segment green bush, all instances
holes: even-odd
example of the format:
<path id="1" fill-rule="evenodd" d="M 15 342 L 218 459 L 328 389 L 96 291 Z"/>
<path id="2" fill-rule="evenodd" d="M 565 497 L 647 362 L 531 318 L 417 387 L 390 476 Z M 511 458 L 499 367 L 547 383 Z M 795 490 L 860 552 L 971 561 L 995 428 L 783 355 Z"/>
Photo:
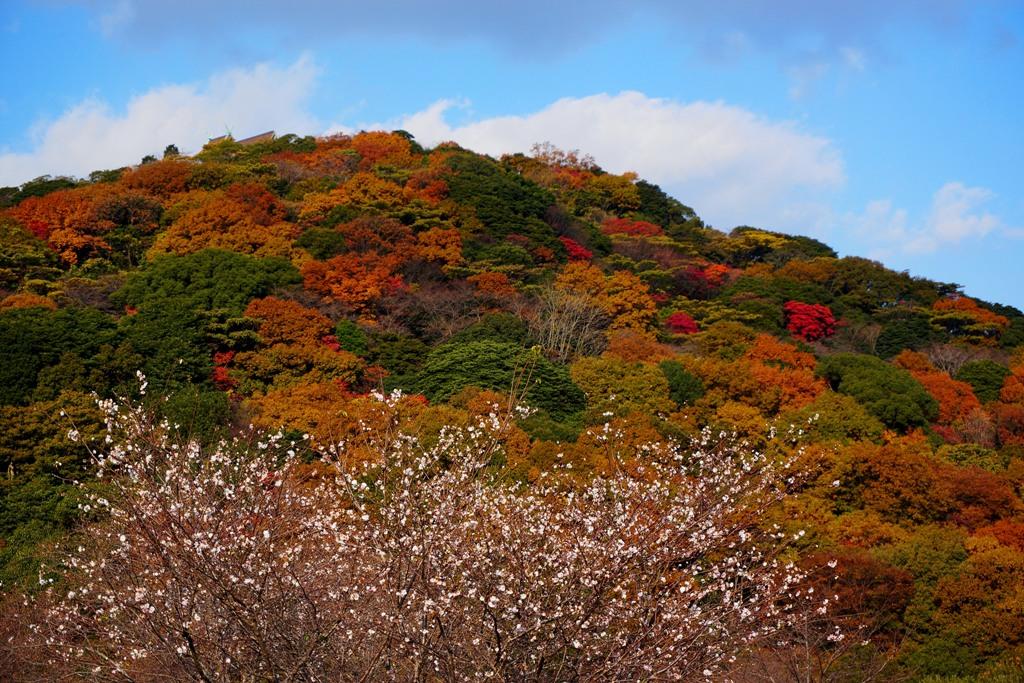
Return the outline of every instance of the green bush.
<path id="1" fill-rule="evenodd" d="M 458 153 L 449 158 L 447 163 L 453 172 L 447 179 L 450 199 L 474 208 L 477 217 L 493 237 L 504 238 L 511 234 L 521 234 L 536 242 L 554 246 L 556 242 L 553 230 L 542 220 L 546 211 L 555 201 L 553 196 L 545 189 L 506 169 L 485 157 L 466 153 Z"/>
<path id="2" fill-rule="evenodd" d="M 523 319 L 515 315 L 507 313 L 497 313 L 484 316 L 481 320 L 459 331 L 450 338 L 447 343 L 465 343 L 488 340 L 525 346 L 529 344 L 530 336 L 527 325 Z"/>
<path id="3" fill-rule="evenodd" d="M 514 344 L 486 340 L 466 343 L 451 343 L 442 345 L 432 350 L 410 385 L 410 389 L 423 394 L 434 401 L 444 401 L 465 387 L 472 386 L 499 391 L 509 391 L 517 382 L 525 385 L 525 398 L 527 405 L 547 411 L 554 419 L 562 419 L 583 409 L 587 403 L 584 394 L 572 381 L 566 368 L 549 362 L 536 352 Z"/>
<path id="4" fill-rule="evenodd" d="M 366 334 L 358 324 L 351 320 L 347 319 L 343 319 L 336 324 L 334 331 L 335 337 L 341 348 L 354 354 L 361 357 L 366 357 L 369 352 L 369 341 Z"/>
<path id="5" fill-rule="evenodd" d="M 191 309 L 225 309 L 239 314 L 251 299 L 267 295 L 280 286 L 301 282 L 301 278 L 294 266 L 286 260 L 278 258 L 262 259 L 223 250 L 208 249 L 184 256 L 160 256 L 133 275 L 113 297 L 115 302 L 136 307 L 142 310 L 148 307 L 159 307 L 173 299 Z"/>
<path id="6" fill-rule="evenodd" d="M 990 360 L 979 360 L 965 363 L 955 375 L 955 379 L 965 382 L 971 385 L 977 398 L 983 403 L 998 400 L 1000 392 L 1006 377 L 1012 373 L 1007 367 Z"/>
<path id="7" fill-rule="evenodd" d="M 876 357 L 849 353 L 840 353 L 823 359 L 818 366 L 818 374 L 826 379 L 834 390 L 853 397 L 886 426 L 903 431 L 916 427 L 924 427 L 935 420 L 938 414 L 938 405 L 917 380 L 906 371 L 891 365 Z"/>
<path id="8" fill-rule="evenodd" d="M 87 359 L 97 352 L 102 345 L 113 342 L 116 335 L 116 325 L 110 317 L 97 310 L 89 308 L 67 308 L 54 311 L 41 308 L 7 309 L 0 313 L 0 405 L 22 404 L 28 401 L 35 390 L 39 374 L 44 369 L 58 364 L 64 354 L 71 353 Z"/>
<path id="9" fill-rule="evenodd" d="M 706 389 L 701 379 L 684 368 L 678 361 L 668 360 L 660 362 L 659 366 L 669 385 L 669 396 L 679 406 L 688 405 L 693 403 L 704 395 Z"/>
<path id="10" fill-rule="evenodd" d="M 907 312 L 885 323 L 875 343 L 875 354 L 884 359 L 888 359 L 897 355 L 905 349 L 915 350 L 924 347 L 939 337 L 925 314 L 914 312 Z"/>

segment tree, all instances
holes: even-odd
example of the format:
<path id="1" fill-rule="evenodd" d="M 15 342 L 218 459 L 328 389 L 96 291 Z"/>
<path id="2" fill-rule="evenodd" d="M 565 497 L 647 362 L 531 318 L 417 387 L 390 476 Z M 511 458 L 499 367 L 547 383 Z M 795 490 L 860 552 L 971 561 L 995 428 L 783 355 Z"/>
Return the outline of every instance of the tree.
<path id="1" fill-rule="evenodd" d="M 265 344 L 288 343 L 313 346 L 324 344 L 324 338 L 332 333 L 333 325 L 329 319 L 314 309 L 307 308 L 296 302 L 271 296 L 261 299 L 255 299 L 249 303 L 244 313 L 245 316 L 260 320 L 259 334 Z"/>
<path id="2" fill-rule="evenodd" d="M 652 223 L 643 220 L 638 221 L 621 218 L 616 218 L 612 217 L 605 220 L 601 226 L 601 231 L 607 235 L 622 235 L 634 237 L 646 237 L 659 236 L 664 234 L 661 227 Z"/>
<path id="3" fill-rule="evenodd" d="M 190 182 L 197 166 L 186 160 L 167 156 L 165 151 L 165 160 L 141 166 L 127 171 L 120 176 L 120 184 L 130 189 L 141 191 L 152 196 L 167 199 L 183 193 L 190 189 Z"/>
<path id="4" fill-rule="evenodd" d="M 783 306 L 786 317 L 786 327 L 794 335 L 806 341 L 817 341 L 835 334 L 836 322 L 830 307 L 819 304 L 807 304 L 796 301 L 789 301 Z"/>
<path id="5" fill-rule="evenodd" d="M 450 198 L 459 203 L 472 207 L 477 219 L 486 227 L 488 234 L 500 240 L 511 234 L 522 234 L 536 244 L 554 243 L 554 232 L 543 220 L 546 211 L 554 202 L 554 198 L 548 191 L 517 174 L 506 171 L 498 164 L 479 156 L 458 152 L 446 157 L 445 164 L 452 173 L 447 178 Z"/>
<path id="6" fill-rule="evenodd" d="M 279 199 L 262 186 L 254 183 L 236 183 L 223 190 L 208 192 L 198 191 L 190 194 L 169 210 L 174 219 L 169 228 L 158 237 L 152 249 L 154 254 L 188 254 L 209 248 L 222 249 L 260 256 L 292 257 L 293 253 L 292 241 L 301 233 L 297 226 L 284 220 L 286 211 Z"/>
<path id="7" fill-rule="evenodd" d="M 333 301 L 341 303 L 357 314 L 368 315 L 371 307 L 382 297 L 400 290 L 404 285 L 402 277 L 395 272 L 396 260 L 387 256 L 381 256 L 373 251 L 364 254 L 352 253 L 341 254 L 326 261 L 310 261 L 304 264 L 301 269 L 305 287 Z"/>
<path id="8" fill-rule="evenodd" d="M 47 555 L 46 544 L 69 532 L 88 515 L 88 511 L 79 508 L 94 470 L 87 448 L 78 438 L 98 438 L 102 437 L 103 417 L 92 397 L 76 391 L 66 391 L 50 400 L 41 401 L 25 406 L 0 406 L 0 503 L 0 580 L 5 590 L 29 589 L 32 584 L 38 585 L 40 565 Z M 84 486 L 75 486 L 76 479 Z"/>
<path id="9" fill-rule="evenodd" d="M 291 264 L 281 259 L 273 258 L 261 259 L 222 250 L 209 249 L 182 256 L 162 256 L 154 259 L 142 269 L 132 274 L 121 289 L 113 297 L 116 303 L 141 309 L 163 306 L 169 299 L 180 299 L 186 307 L 208 310 L 225 309 L 240 313 L 251 299 L 268 295 L 277 287 L 302 281 L 299 274 Z"/>
<path id="10" fill-rule="evenodd" d="M 571 365 L 570 374 L 574 383 L 582 389 L 587 398 L 587 417 L 592 422 L 607 422 L 610 416 L 625 416 L 632 412 L 638 412 L 648 415 L 669 412 L 674 405 L 669 397 L 670 389 L 667 378 L 657 366 L 649 363 L 627 362 L 613 358 L 581 358 Z"/>
<path id="11" fill-rule="evenodd" d="M 359 380 L 365 366 L 364 362 L 351 353 L 340 349 L 336 350 L 324 344 L 311 345 L 276 343 L 254 351 L 247 351 L 236 354 L 232 360 L 230 376 L 238 382 L 238 391 L 244 395 L 281 389 L 303 384 L 312 384 L 339 380 L 345 386 L 351 386 Z"/>
<path id="12" fill-rule="evenodd" d="M 65 353 L 73 353 L 86 359 L 98 353 L 103 345 L 113 343 L 116 337 L 115 324 L 110 317 L 96 310 L 87 308 L 70 308 L 51 310 L 41 307 L 11 308 L 0 310 L 0 405 L 14 405 L 28 403 L 36 387 L 40 373 L 46 368 L 57 365 Z"/>
<path id="13" fill-rule="evenodd" d="M 35 196 L 29 197 L 9 211 L 11 215 L 50 247 L 66 265 L 80 264 L 89 258 L 109 251 L 110 246 L 102 236 L 117 225 L 97 214 L 101 205 L 122 190 L 109 185 L 89 185 Z"/>
<path id="14" fill-rule="evenodd" d="M 857 354 L 841 353 L 823 358 L 818 367 L 818 372 L 834 390 L 850 395 L 857 400 L 872 414 L 890 428 L 901 430 L 925 426 L 938 417 L 938 404 L 907 371 L 890 365 L 875 357 Z"/>
<path id="15" fill-rule="evenodd" d="M 931 320 L 932 324 L 945 329 L 950 336 L 963 338 L 976 343 L 987 344 L 994 344 L 1002 333 L 1009 327 L 1009 319 L 980 306 L 972 299 L 961 296 L 939 299 L 932 305 Z"/>
<path id="16" fill-rule="evenodd" d="M 938 403 L 938 423 L 949 427 L 959 420 L 967 418 L 972 412 L 980 410 L 981 405 L 969 384 L 955 380 L 946 373 L 936 369 L 925 355 L 917 352 L 905 350 L 893 359 L 893 364 L 909 371 Z"/>
<path id="17" fill-rule="evenodd" d="M 579 356 L 599 354 L 605 347 L 609 316 L 590 297 L 554 288 L 546 288 L 539 293 L 537 310 L 530 322 L 531 333 L 549 357 L 559 362 L 568 362 Z"/>
<path id="18" fill-rule="evenodd" d="M 585 405 L 584 393 L 572 381 L 564 367 L 552 364 L 538 354 L 515 345 L 496 341 L 482 340 L 473 342 L 443 344 L 430 352 L 408 388 L 436 401 L 446 400 L 467 386 L 504 391 L 515 389 L 524 393 L 526 405 L 546 411 L 556 418 L 566 417 L 583 409 Z"/>
<path id="19" fill-rule="evenodd" d="M 361 132 L 352 137 L 348 144 L 360 155 L 360 170 L 369 170 L 378 165 L 386 165 L 400 167 L 411 167 L 419 162 L 419 156 L 412 154 L 412 144 L 409 139 L 399 134 L 380 131 Z"/>
<path id="20" fill-rule="evenodd" d="M 965 363 L 955 375 L 956 380 L 968 383 L 973 389 L 978 399 L 983 403 L 987 403 L 997 400 L 1005 380 L 1012 372 L 1006 367 L 990 360 L 977 360 Z"/>
<path id="21" fill-rule="evenodd" d="M 857 441 L 880 441 L 886 427 L 851 396 L 829 391 L 823 393 L 810 403 L 781 417 L 780 423 L 784 425 L 798 425 L 802 433 L 802 441 L 809 443 L 826 443 L 835 441 L 846 444 Z"/>
<path id="22" fill-rule="evenodd" d="M 683 335 L 694 334 L 700 331 L 699 327 L 692 317 L 682 311 L 678 311 L 671 314 L 664 319 L 663 324 L 670 333 Z"/>
<path id="23" fill-rule="evenodd" d="M 137 412 L 121 410 L 114 425 L 118 455 L 98 458 L 110 477 L 109 493 L 92 501 L 109 513 L 89 529 L 65 562 L 74 571 L 60 589 L 48 588 L 44 617 L 36 626 L 49 670 L 89 670 L 92 676 L 144 678 L 154 672 L 179 680 L 224 680 L 253 675 L 270 679 L 410 679 L 428 670 L 445 680 L 471 680 L 489 673 L 503 679 L 542 681 L 560 677 L 666 680 L 719 675 L 744 648 L 776 635 L 788 624 L 792 604 L 808 600 L 795 592 L 801 574 L 762 545 L 758 522 L 779 497 L 784 471 L 758 455 L 704 442 L 691 454 L 672 444 L 662 446 L 665 464 L 650 463 L 655 477 L 634 476 L 624 468 L 577 489 L 554 480 L 532 495 L 489 475 L 486 468 L 501 450 L 502 421 L 481 420 L 431 446 L 386 429 L 362 437 L 376 456 L 366 468 L 347 470 L 348 447 L 322 456 L 308 466 L 286 441 L 254 435 L 210 447 L 176 440 Z"/>
<path id="24" fill-rule="evenodd" d="M 884 359 L 889 359 L 905 349 L 917 350 L 926 346 L 937 337 L 937 331 L 933 328 L 927 315 L 918 311 L 900 311 L 885 317 L 885 322 L 875 344 L 875 351 L 878 356 Z"/>
<path id="25" fill-rule="evenodd" d="M 600 269 L 593 265 L 585 262 L 572 262 L 568 263 L 556 279 L 555 288 L 589 298 L 611 318 L 609 330 L 633 330 L 641 333 L 646 332 L 656 316 L 656 305 L 650 296 L 648 286 L 634 274 L 628 271 L 618 271 L 606 277 Z"/>
<path id="26" fill-rule="evenodd" d="M 576 241 L 566 236 L 562 236 L 558 238 L 564 247 L 569 261 L 590 261 L 593 257 L 593 252 L 587 249 L 582 245 Z"/>
<path id="27" fill-rule="evenodd" d="M 417 244 L 417 255 L 421 258 L 428 261 L 437 261 L 444 265 L 453 266 L 462 262 L 462 241 L 459 232 L 454 229 L 444 229 L 436 227 L 418 234 L 416 238 Z"/>
<path id="28" fill-rule="evenodd" d="M 669 388 L 669 396 L 678 406 L 691 405 L 704 395 L 704 386 L 702 381 L 695 375 L 684 368 L 678 361 L 666 360 L 658 364 L 667 381 Z"/>

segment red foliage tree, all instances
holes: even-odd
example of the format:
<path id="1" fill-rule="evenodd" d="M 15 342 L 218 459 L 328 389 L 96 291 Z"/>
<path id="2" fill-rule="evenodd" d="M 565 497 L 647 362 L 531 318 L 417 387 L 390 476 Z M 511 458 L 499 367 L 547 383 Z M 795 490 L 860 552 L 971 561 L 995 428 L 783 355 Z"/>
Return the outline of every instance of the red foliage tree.
<path id="1" fill-rule="evenodd" d="M 563 236 L 558 239 L 564 246 L 567 254 L 570 261 L 588 261 L 592 259 L 593 253 L 574 240 L 568 237 Z"/>
<path id="2" fill-rule="evenodd" d="M 784 310 L 786 317 L 786 327 L 794 335 L 806 341 L 814 341 L 828 337 L 834 334 L 836 329 L 836 321 L 830 308 L 821 304 L 808 304 L 796 301 L 789 301 L 784 304 Z"/>
<path id="3" fill-rule="evenodd" d="M 667 330 L 674 334 L 693 334 L 699 332 L 699 327 L 692 317 L 683 312 L 675 312 L 668 316 L 664 321 L 664 325 Z"/>

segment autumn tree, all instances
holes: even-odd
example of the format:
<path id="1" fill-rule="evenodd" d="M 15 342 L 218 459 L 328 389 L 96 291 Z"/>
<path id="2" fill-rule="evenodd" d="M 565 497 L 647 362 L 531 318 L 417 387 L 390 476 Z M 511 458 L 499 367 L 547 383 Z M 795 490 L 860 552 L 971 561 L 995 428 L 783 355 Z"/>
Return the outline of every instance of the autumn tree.
<path id="1" fill-rule="evenodd" d="M 324 343 L 324 338 L 333 333 L 333 325 L 329 319 L 314 309 L 307 308 L 296 302 L 272 297 L 251 300 L 243 314 L 261 321 L 258 330 L 264 344 L 289 343 L 314 346 Z"/>
<path id="2" fill-rule="evenodd" d="M 629 329 L 641 332 L 647 332 L 656 314 L 656 305 L 650 296 L 648 286 L 634 274 L 628 271 L 617 271 L 608 277 L 596 266 L 582 262 L 572 262 L 567 265 L 558 276 L 555 283 L 556 288 L 589 298 L 611 318 L 610 330 Z"/>
<path id="3" fill-rule="evenodd" d="M 966 339 L 976 343 L 993 344 L 1009 325 L 1009 319 L 980 306 L 971 298 L 959 296 L 937 300 L 932 306 L 931 315 L 931 324 L 944 328 L 950 336 Z"/>
<path id="4" fill-rule="evenodd" d="M 570 374 L 574 383 L 580 387 L 587 396 L 587 419 L 592 422 L 603 422 L 613 415 L 622 416 L 632 412 L 640 412 L 646 414 L 666 413 L 672 409 L 673 404 L 669 397 L 670 389 L 668 380 L 659 367 L 649 363 L 627 362 L 614 358 L 581 358 L 570 367 Z"/>
<path id="5" fill-rule="evenodd" d="M 957 422 L 965 419 L 973 412 L 981 409 L 981 405 L 969 384 L 954 379 L 946 373 L 936 369 L 925 355 L 914 351 L 905 350 L 893 359 L 893 364 L 910 372 L 938 403 L 938 423 L 945 426 L 952 426 Z"/>
<path id="6" fill-rule="evenodd" d="M 282 203 L 264 187 L 256 184 L 237 183 L 224 190 L 191 193 L 168 211 L 175 217 L 169 228 L 158 238 L 153 247 L 153 254 L 173 253 L 178 255 L 193 253 L 208 248 L 223 249 L 260 256 L 292 257 L 292 242 L 299 234 L 299 228 L 285 220 L 285 211 Z"/>
<path id="7" fill-rule="evenodd" d="M 375 252 L 341 254 L 326 261 L 310 261 L 303 264 L 301 270 L 306 288 L 328 299 L 342 304 L 357 314 L 368 315 L 372 306 L 382 297 L 400 290 L 404 285 L 402 277 L 395 272 L 396 263 L 393 257 L 379 255 Z"/>
<path id="8" fill-rule="evenodd" d="M 807 304 L 796 301 L 789 301 L 783 306 L 786 317 L 786 327 L 794 335 L 806 341 L 814 341 L 828 337 L 835 333 L 836 323 L 830 308 L 820 304 Z"/>

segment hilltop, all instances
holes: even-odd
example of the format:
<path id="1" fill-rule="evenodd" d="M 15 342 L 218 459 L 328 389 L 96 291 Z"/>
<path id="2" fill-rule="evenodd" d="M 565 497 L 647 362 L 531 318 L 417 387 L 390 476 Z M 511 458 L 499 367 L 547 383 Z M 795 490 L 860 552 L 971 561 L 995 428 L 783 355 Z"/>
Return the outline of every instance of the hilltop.
<path id="1" fill-rule="evenodd" d="M 586 155 L 539 144 L 532 152 L 494 159 L 448 143 L 426 150 L 403 130 L 317 138 L 292 136 L 214 140 L 192 158 L 173 148 L 132 168 L 96 171 L 86 179 L 44 177 L 0 192 L 0 560 L 4 588 L 30 585 L 49 546 L 84 520 L 73 479 L 91 480 L 96 472 L 81 439 L 103 433 L 93 397 L 134 396 L 204 443 L 249 423 L 330 443 L 365 418 L 369 392 L 399 390 L 412 398 L 415 431 L 463 423 L 484 404 L 518 389 L 533 412 L 518 419 L 503 466 L 517 481 L 535 483 L 557 458 L 583 477 L 608 469 L 609 456 L 593 435 L 614 427 L 626 460 L 644 460 L 639 443 L 731 432 L 759 449 L 783 432 L 809 479 L 772 518 L 788 530 L 805 529 L 797 548 L 808 566 L 840 566 L 838 625 L 860 644 L 833 661 L 835 680 L 850 680 L 861 667 L 912 677 L 1013 674 L 1024 652 L 1024 501 L 1024 312 L 970 297 L 959 286 L 898 273 L 866 258 L 844 257 L 815 239 L 745 225 L 725 232 L 706 225 L 692 208 L 635 175 L 607 173 Z"/>

